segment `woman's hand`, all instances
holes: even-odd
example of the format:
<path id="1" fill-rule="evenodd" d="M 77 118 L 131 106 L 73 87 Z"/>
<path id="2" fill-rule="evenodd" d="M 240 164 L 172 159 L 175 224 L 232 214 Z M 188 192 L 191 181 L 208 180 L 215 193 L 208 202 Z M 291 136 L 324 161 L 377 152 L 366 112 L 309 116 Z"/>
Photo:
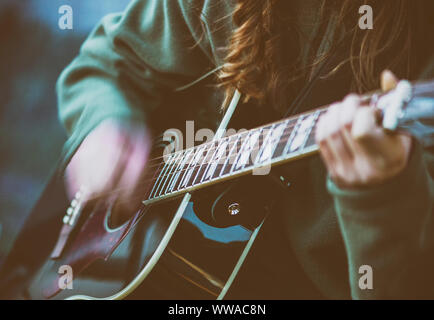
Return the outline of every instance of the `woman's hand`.
<path id="1" fill-rule="evenodd" d="M 320 153 L 331 176 L 337 185 L 343 188 L 349 188 L 369 186 L 381 183 L 397 175 L 405 168 L 410 153 L 412 140 L 410 136 L 400 133 L 387 133 L 378 122 L 378 112 L 370 107 L 362 106 L 360 97 L 356 95 L 348 95 L 343 102 L 333 105 L 327 113 L 322 116 L 318 124 L 316 134 L 316 140 L 320 148 Z M 396 77 L 389 71 L 382 73 L 381 85 L 384 92 L 395 87 L 397 83 Z"/>
<path id="2" fill-rule="evenodd" d="M 151 139 L 143 124 L 110 119 L 104 121 L 91 132 L 85 139 L 73 157 L 66 169 L 66 185 L 69 196 L 73 196 L 79 189 L 84 188 L 86 198 L 106 197 L 113 195 L 117 197 L 117 202 L 121 207 L 122 216 L 126 211 L 130 215 L 134 214 L 143 195 L 145 169 L 151 146 Z M 119 221 L 124 218 L 118 216 L 114 220 Z"/>

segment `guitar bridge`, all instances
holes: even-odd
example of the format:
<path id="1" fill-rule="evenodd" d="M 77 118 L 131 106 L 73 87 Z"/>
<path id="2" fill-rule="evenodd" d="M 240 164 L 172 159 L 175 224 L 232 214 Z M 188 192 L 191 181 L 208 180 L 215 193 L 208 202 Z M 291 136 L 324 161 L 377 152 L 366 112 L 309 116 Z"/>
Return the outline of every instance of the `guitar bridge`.
<path id="1" fill-rule="evenodd" d="M 66 209 L 66 214 L 63 218 L 63 225 L 61 230 L 56 244 L 50 256 L 51 259 L 56 259 L 60 258 L 68 242 L 72 235 L 82 211 L 84 203 L 82 199 L 83 199 L 83 190 L 81 190 L 76 193 L 67 210 Z"/>

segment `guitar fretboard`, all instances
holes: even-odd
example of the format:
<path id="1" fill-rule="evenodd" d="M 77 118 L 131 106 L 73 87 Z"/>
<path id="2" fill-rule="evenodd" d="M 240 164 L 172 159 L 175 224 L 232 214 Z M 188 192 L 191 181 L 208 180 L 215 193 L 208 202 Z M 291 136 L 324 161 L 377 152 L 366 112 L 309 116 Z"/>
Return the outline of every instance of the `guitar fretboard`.
<path id="1" fill-rule="evenodd" d="M 315 142 L 315 127 L 319 118 L 327 109 L 323 108 L 315 111 L 229 136 L 188 149 L 173 153 L 165 157 L 165 161 L 161 162 L 155 174 L 152 186 L 147 193 L 144 203 L 146 204 L 181 194 L 235 177 L 253 172 L 260 175 L 268 173 L 271 166 L 314 152 L 318 149 Z"/>

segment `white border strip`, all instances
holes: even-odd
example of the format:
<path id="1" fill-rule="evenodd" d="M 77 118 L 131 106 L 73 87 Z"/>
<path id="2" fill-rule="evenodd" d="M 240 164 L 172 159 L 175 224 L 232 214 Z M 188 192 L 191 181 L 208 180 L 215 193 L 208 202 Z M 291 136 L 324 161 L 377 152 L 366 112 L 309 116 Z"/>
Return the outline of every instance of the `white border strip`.
<path id="1" fill-rule="evenodd" d="M 224 287 L 217 299 L 218 300 L 223 300 L 227 292 L 231 286 L 244 262 L 247 255 L 249 253 L 252 246 L 263 224 L 263 222 L 262 221 L 261 225 L 256 228 L 245 247 L 236 265 L 233 270 Z"/>
<path id="2" fill-rule="evenodd" d="M 124 298 L 128 296 L 132 291 L 138 287 L 153 269 L 159 260 L 161 256 L 165 250 L 175 231 L 178 224 L 183 215 L 186 208 L 191 198 L 191 194 L 187 193 L 184 197 L 169 227 L 164 236 L 150 260 L 142 270 L 136 277 L 133 281 L 129 283 L 126 287 L 116 294 L 105 298 L 96 298 L 84 295 L 79 295 L 71 296 L 65 300 L 119 300 Z"/>

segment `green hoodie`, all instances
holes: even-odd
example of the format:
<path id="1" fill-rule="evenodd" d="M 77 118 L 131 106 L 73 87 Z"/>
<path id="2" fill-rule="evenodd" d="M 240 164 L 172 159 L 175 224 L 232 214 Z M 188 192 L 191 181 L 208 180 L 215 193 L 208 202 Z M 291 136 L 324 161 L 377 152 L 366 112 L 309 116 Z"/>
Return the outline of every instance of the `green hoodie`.
<path id="1" fill-rule="evenodd" d="M 303 170 L 288 170 L 288 179 L 294 182 L 290 196 L 282 200 L 283 210 L 271 216 L 266 222 L 238 279 L 234 284 L 235 290 L 229 298 L 296 298 L 361 299 L 434 297 L 434 278 L 431 274 L 434 253 L 432 231 L 434 158 L 433 154 L 415 144 L 409 163 L 402 173 L 382 185 L 360 190 L 344 190 L 337 187 L 327 176 L 326 171 L 318 156 L 305 160 Z M 230 15 L 233 9 L 233 1 L 199 0 L 134 0 L 122 14 L 113 14 L 105 17 L 84 43 L 78 56 L 61 74 L 57 85 L 59 114 L 70 136 L 65 146 L 65 159 L 68 160 L 87 134 L 106 118 L 120 118 L 145 122 L 149 127 L 156 128 L 162 123 L 166 128 L 171 127 L 173 118 L 184 120 L 203 118 L 207 127 L 214 128 L 221 115 L 218 111 L 222 96 L 221 92 L 209 89 L 204 83 L 183 91 L 177 89 L 195 81 L 222 64 L 227 43 L 233 29 Z M 373 290 L 362 290 L 359 286 L 359 268 L 366 265 L 373 268 Z M 250 290 L 237 291 L 237 287 Z M 332 96 L 337 100 L 339 93 Z M 330 89 L 334 83 L 328 83 Z"/>

